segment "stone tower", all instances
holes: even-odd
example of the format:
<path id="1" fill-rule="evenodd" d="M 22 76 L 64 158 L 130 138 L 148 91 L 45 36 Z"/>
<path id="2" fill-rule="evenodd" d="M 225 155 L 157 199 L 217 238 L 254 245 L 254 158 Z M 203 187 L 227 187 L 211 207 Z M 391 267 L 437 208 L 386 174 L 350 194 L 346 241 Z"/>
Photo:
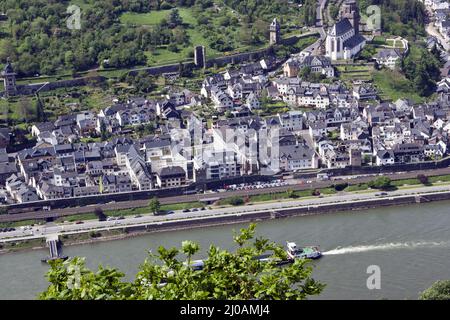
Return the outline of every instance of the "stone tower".
<path id="1" fill-rule="evenodd" d="M 277 18 L 275 18 L 272 22 L 269 29 L 270 31 L 270 45 L 272 45 L 279 44 L 281 39 L 281 35 L 280 37 L 281 31 L 281 27 L 278 21 L 277 22 Z"/>
<path id="2" fill-rule="evenodd" d="M 205 46 L 196 46 L 194 49 L 194 63 L 197 68 L 206 68 L 206 51 Z"/>
<path id="3" fill-rule="evenodd" d="M 361 18 L 360 15 L 358 6 L 356 0 L 345 0 L 343 4 L 342 5 L 340 12 L 340 18 L 341 20 L 347 18 L 350 22 L 355 30 L 355 33 L 358 34 L 359 32 L 359 27 Z"/>
<path id="4" fill-rule="evenodd" d="M 349 150 L 350 164 L 351 166 L 356 167 L 360 167 L 362 164 L 362 155 L 361 150 L 355 149 L 357 148 L 353 148 Z"/>
<path id="5" fill-rule="evenodd" d="M 13 96 L 17 94 L 16 79 L 16 73 L 15 73 L 9 58 L 8 59 L 3 71 L 2 70 L 1 77 L 2 77 L 4 81 L 4 85 L 5 93 L 6 97 Z"/>

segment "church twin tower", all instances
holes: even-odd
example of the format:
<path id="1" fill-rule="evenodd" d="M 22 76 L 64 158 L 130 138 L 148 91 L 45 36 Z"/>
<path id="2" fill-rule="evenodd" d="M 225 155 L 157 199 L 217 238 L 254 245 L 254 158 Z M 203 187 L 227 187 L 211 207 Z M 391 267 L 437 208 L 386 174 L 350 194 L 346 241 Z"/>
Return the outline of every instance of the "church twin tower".
<path id="1" fill-rule="evenodd" d="M 361 18 L 360 15 L 358 6 L 356 2 L 356 0 L 348 0 L 346 1 L 345 1 L 341 8 L 339 16 L 340 16 L 341 20 L 344 19 L 348 19 L 355 31 L 355 33 L 359 33 L 359 27 Z"/>

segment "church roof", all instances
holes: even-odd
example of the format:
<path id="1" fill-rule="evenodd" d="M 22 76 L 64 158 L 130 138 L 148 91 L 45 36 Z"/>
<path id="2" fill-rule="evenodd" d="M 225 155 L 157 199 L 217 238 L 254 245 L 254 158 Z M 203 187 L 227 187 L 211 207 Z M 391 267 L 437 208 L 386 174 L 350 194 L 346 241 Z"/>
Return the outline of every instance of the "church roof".
<path id="1" fill-rule="evenodd" d="M 274 18 L 271 24 L 271 27 L 279 27 L 280 25 L 278 22 L 277 18 Z"/>
<path id="2" fill-rule="evenodd" d="M 331 29 L 330 34 L 334 36 L 339 36 L 344 34 L 353 29 L 353 27 L 349 20 L 346 18 L 343 19 L 335 24 Z"/>
<path id="3" fill-rule="evenodd" d="M 352 37 L 348 39 L 343 43 L 345 49 L 346 48 L 353 48 L 367 40 L 362 36 L 363 35 L 357 34 Z"/>

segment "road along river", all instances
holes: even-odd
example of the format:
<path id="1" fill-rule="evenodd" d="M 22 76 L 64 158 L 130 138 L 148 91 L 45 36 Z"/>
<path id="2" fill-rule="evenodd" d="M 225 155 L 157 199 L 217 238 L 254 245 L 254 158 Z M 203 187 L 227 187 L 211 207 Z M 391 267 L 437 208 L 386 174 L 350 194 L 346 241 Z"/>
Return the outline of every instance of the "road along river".
<path id="1" fill-rule="evenodd" d="M 416 299 L 419 293 L 438 279 L 450 279 L 450 201 L 338 213 L 334 214 L 299 217 L 258 222 L 257 233 L 283 245 L 287 240 L 296 241 L 298 245 L 316 244 L 321 246 L 325 256 L 315 263 L 314 277 L 328 285 L 319 299 Z M 158 233 L 122 240 L 67 247 L 64 248 L 64 253 L 70 256 L 85 256 L 89 267 L 94 267 L 100 264 L 118 267 L 126 273 L 128 279 L 132 279 L 139 265 L 145 259 L 148 249 L 156 249 L 159 245 L 170 246 L 179 246 L 182 241 L 187 239 L 198 241 L 205 251 L 211 242 L 223 248 L 233 249 L 232 230 L 248 225 L 243 224 L 179 231 Z M 48 267 L 40 262 L 41 258 L 48 254 L 47 249 L 0 255 L 0 299 L 34 299 L 37 293 L 45 289 L 47 284 L 44 275 Z M 368 290 L 367 285 L 367 268 L 372 265 L 380 266 L 381 274 L 381 289 Z"/>

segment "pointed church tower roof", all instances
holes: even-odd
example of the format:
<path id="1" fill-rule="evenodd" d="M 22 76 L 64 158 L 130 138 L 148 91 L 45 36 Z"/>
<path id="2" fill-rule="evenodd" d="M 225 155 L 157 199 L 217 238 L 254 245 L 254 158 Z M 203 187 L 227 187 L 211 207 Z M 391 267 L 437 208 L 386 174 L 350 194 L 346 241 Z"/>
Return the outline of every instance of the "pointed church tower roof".
<path id="1" fill-rule="evenodd" d="M 280 28 L 280 25 L 277 19 L 278 18 L 274 18 L 270 26 L 272 28 Z"/>
<path id="2" fill-rule="evenodd" d="M 14 74 L 14 70 L 9 58 L 8 57 L 7 62 L 4 68 L 3 73 L 6 74 Z"/>

